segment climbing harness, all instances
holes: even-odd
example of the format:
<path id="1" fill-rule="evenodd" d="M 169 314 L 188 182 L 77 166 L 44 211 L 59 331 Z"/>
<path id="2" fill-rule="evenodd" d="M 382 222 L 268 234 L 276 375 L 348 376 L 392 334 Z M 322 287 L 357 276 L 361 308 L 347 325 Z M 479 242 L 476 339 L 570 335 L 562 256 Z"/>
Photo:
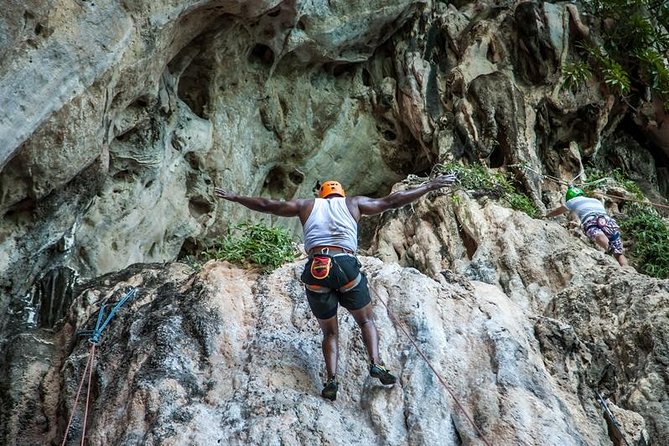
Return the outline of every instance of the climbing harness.
<path id="1" fill-rule="evenodd" d="M 341 293 L 345 293 L 351 290 L 357 286 L 361 282 L 362 278 L 362 274 L 360 273 L 354 278 L 336 290 Z M 305 287 L 311 291 L 316 293 L 323 294 L 329 293 L 333 290 L 328 287 L 316 284 L 310 284 L 304 283 Z"/>
<path id="2" fill-rule="evenodd" d="M 582 224 L 584 232 L 588 232 L 592 228 L 599 228 L 610 241 L 614 241 L 620 238 L 619 226 L 608 216 L 600 214 L 595 214 L 597 215 L 586 216 Z"/>
<path id="3" fill-rule="evenodd" d="M 482 442 L 487 446 L 493 446 L 486 438 L 482 431 L 467 412 L 456 396 L 454 392 L 438 372 L 410 334 L 406 328 L 393 314 L 386 303 L 378 294 L 374 289 L 370 287 L 371 291 L 376 297 L 385 307 L 388 315 L 395 326 L 399 327 L 404 334 L 409 340 L 413 346 L 449 394 L 465 417 L 477 433 Z"/>
<path id="4" fill-rule="evenodd" d="M 329 277 L 333 264 L 337 267 L 342 274 L 344 274 L 341 268 L 336 262 L 334 258 L 340 256 L 346 256 L 353 255 L 346 252 L 342 252 L 334 255 L 329 254 L 325 250 L 320 253 L 311 255 L 312 263 L 310 267 L 310 273 L 312 277 L 319 280 L 323 280 Z M 345 293 L 356 287 L 362 281 L 362 274 L 358 273 L 353 279 L 336 289 L 336 292 Z M 311 284 L 303 282 L 306 288 L 315 293 L 324 294 L 331 292 L 333 288 L 318 284 Z"/>
<path id="5" fill-rule="evenodd" d="M 72 408 L 72 412 L 63 438 L 62 446 L 65 446 L 75 413 L 76 409 L 86 376 L 88 373 L 88 384 L 86 400 L 84 408 L 84 417 L 82 427 L 81 446 L 83 446 L 85 441 L 88 410 L 90 399 L 95 350 L 97 345 L 99 345 L 102 333 L 109 323 L 112 318 L 127 301 L 135 297 L 138 290 L 134 287 L 128 287 L 122 297 L 112 308 L 104 319 L 104 312 L 107 305 L 102 305 L 98 314 L 96 325 L 93 330 L 78 331 L 77 335 L 82 336 L 89 336 L 89 342 L 91 345 L 87 361 L 75 398 Z"/>

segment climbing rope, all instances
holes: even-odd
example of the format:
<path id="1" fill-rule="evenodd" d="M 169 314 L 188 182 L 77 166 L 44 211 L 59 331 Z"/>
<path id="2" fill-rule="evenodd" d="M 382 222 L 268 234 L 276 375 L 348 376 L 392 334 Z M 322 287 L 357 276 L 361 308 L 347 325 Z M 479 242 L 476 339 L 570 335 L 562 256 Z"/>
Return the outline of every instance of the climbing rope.
<path id="1" fill-rule="evenodd" d="M 106 304 L 102 305 L 99 311 L 95 328 L 77 333 L 80 337 L 90 335 L 88 340 L 91 345 L 87 361 L 75 398 L 72 408 L 72 412 L 67 425 L 61 446 L 65 446 L 69 433 L 83 386 L 88 374 L 88 383 L 86 399 L 84 407 L 84 415 L 80 445 L 83 446 L 85 441 L 88 412 L 90 401 L 94 363 L 94 359 L 96 347 L 99 344 L 102 333 L 109 323 L 112 318 L 127 301 L 135 297 L 137 293 L 137 289 L 133 287 L 129 287 L 123 296 L 112 308 L 108 315 L 103 321 Z"/>
<path id="2" fill-rule="evenodd" d="M 582 172 L 570 181 L 569 182 L 553 176 L 539 172 L 526 165 L 515 164 L 517 165 L 510 165 L 507 167 L 516 167 L 531 171 L 541 177 L 555 182 L 561 184 L 569 186 L 573 185 L 574 181 L 580 177 Z M 669 205 L 661 204 L 653 202 L 611 195 L 603 193 L 599 193 L 599 195 L 618 200 L 626 201 L 650 205 L 661 208 L 669 209 Z M 583 183 L 582 186 L 592 186 L 608 180 L 613 180 L 613 178 L 605 177 L 589 182 Z"/>
<path id="3" fill-rule="evenodd" d="M 403 333 L 409 340 L 418 353 L 432 371 L 442 385 L 447 391 L 465 417 L 473 427 L 479 436 L 482 442 L 487 446 L 491 446 L 482 431 L 467 412 L 463 405 L 460 402 L 454 392 L 439 373 L 437 371 L 430 361 L 420 348 L 417 343 L 405 327 L 393 314 L 386 303 L 371 286 L 370 288 L 376 297 L 385 307 L 388 315 L 395 325 L 400 328 Z"/>
<path id="4" fill-rule="evenodd" d="M 95 344 L 91 344 L 91 348 L 83 374 L 78 388 L 73 406 L 71 415 L 68 422 L 62 444 L 62 446 L 65 446 L 66 442 L 72 422 L 74 417 L 75 411 L 76 406 L 77 406 L 86 375 L 90 367 L 92 370 L 92 362 L 95 348 Z M 81 444 L 83 445 L 84 440 L 85 436 L 85 422 L 82 433 L 82 440 Z M 86 406 L 87 411 L 89 401 L 87 399 Z"/>

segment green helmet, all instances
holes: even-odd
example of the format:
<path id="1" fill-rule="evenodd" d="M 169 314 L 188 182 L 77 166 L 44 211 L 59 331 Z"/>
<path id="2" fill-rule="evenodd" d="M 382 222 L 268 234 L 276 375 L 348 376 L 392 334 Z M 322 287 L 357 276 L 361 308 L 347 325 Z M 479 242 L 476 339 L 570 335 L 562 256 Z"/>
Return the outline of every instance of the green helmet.
<path id="1" fill-rule="evenodd" d="M 581 196 L 586 196 L 585 192 L 581 189 L 577 187 L 569 187 L 566 193 L 565 199 L 568 201 L 576 197 Z"/>

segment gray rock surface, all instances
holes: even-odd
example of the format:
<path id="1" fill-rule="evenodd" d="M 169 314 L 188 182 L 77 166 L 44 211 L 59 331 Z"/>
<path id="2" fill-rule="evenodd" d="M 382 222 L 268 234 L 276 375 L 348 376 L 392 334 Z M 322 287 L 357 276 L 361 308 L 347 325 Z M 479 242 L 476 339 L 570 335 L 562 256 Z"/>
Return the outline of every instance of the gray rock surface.
<path id="1" fill-rule="evenodd" d="M 632 445 L 669 439 L 666 344 L 667 284 L 617 267 L 611 258 L 593 248 L 569 220 L 540 221 L 459 189 L 450 195 L 435 193 L 416 204 L 364 222 L 362 242 L 371 257 L 363 259 L 373 285 L 384 358 L 402 376 L 400 385 L 384 390 L 367 378 L 362 346 L 351 318 L 342 317 L 343 390 L 336 404 L 325 403 L 318 395 L 322 379 L 319 332 L 306 307 L 293 263 L 265 277 L 213 262 L 197 274 L 173 260 L 197 250 L 230 227 L 247 219 L 280 225 L 299 235 L 298 221 L 262 216 L 213 197 L 214 186 L 280 199 L 310 197 L 316 182 L 337 177 L 351 194 L 383 195 L 409 175 L 424 175 L 448 160 L 478 162 L 514 173 L 519 187 L 542 210 L 560 203 L 561 185 L 545 176 L 585 179 L 583 165 L 622 169 L 654 201 L 667 203 L 667 114 L 659 102 L 639 97 L 640 105 L 607 94 L 597 75 L 574 91 L 564 87 L 562 69 L 582 40 L 598 42 L 599 18 L 582 15 L 577 4 L 521 2 L 199 0 L 37 1 L 5 0 L 0 9 L 0 359 L 0 442 L 11 444 L 61 443 L 69 415 L 74 412 L 73 445 L 84 421 L 72 404 L 90 347 L 75 333 L 92 327 L 101 303 L 115 300 L 124 285 L 136 285 L 141 292 L 110 325 L 96 357 L 88 435 L 90 444 L 396 444 L 481 444 L 480 437 L 380 304 L 382 298 L 415 338 L 492 444 L 610 444 L 615 429 L 608 425 L 594 390 L 600 391 Z M 607 202 L 612 210 L 622 210 L 623 202 Z"/>
<path id="2" fill-rule="evenodd" d="M 659 316 L 656 330 L 625 323 L 610 325 L 610 318 L 631 320 L 667 301 L 667 284 L 610 268 L 590 267 L 588 284 L 606 278 L 595 288 L 573 279 L 551 304 L 550 318 L 521 307 L 495 286 L 457 276 L 438 282 L 414 270 L 363 256 L 364 269 L 370 280 L 383 359 L 399 376 L 399 384 L 385 388 L 368 376 L 366 358 L 358 330 L 351 317 L 340 313 L 340 391 L 336 402 L 324 401 L 319 394 L 324 372 L 318 327 L 309 310 L 298 278 L 303 262 L 291 263 L 263 277 L 219 262 L 209 262 L 197 273 L 183 264 L 137 266 L 115 275 L 108 275 L 84 290 L 56 330 L 11 343 L 15 360 L 9 370 L 19 403 L 11 413 L 5 438 L 12 444 L 61 443 L 69 416 L 75 411 L 68 444 L 78 443 L 83 421 L 82 401 L 73 406 L 90 352 L 90 344 L 76 332 L 94 325 L 100 304 L 116 302 L 128 287 L 137 287 L 137 297 L 123 306 L 104 332 L 95 353 L 92 393 L 87 422 L 87 444 L 391 444 L 395 445 L 484 444 L 469 419 L 475 422 L 489 444 L 607 445 L 612 443 L 594 390 L 613 394 L 642 413 L 622 409 L 609 400 L 629 444 L 643 444 L 647 422 L 664 436 L 667 412 L 661 403 L 653 405 L 644 394 L 659 371 L 662 352 L 646 350 L 642 361 L 629 365 L 633 339 L 644 332 L 658 343 L 665 338 Z M 594 382 L 608 361 L 631 384 L 612 389 L 614 381 Z M 46 355 L 25 354 L 21 346 L 37 342 Z M 609 314 L 594 316 L 589 308 L 606 308 Z"/>

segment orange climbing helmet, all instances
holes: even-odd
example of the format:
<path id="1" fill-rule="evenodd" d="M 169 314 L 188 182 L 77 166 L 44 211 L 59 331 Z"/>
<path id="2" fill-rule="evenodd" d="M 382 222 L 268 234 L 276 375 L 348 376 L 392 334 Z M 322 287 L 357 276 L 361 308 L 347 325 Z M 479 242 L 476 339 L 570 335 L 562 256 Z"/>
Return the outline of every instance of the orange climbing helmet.
<path id="1" fill-rule="evenodd" d="M 339 182 L 335 181 L 326 181 L 320 186 L 319 193 L 319 198 L 325 198 L 333 194 L 337 194 L 342 197 L 346 197 L 345 192 L 343 188 Z"/>

